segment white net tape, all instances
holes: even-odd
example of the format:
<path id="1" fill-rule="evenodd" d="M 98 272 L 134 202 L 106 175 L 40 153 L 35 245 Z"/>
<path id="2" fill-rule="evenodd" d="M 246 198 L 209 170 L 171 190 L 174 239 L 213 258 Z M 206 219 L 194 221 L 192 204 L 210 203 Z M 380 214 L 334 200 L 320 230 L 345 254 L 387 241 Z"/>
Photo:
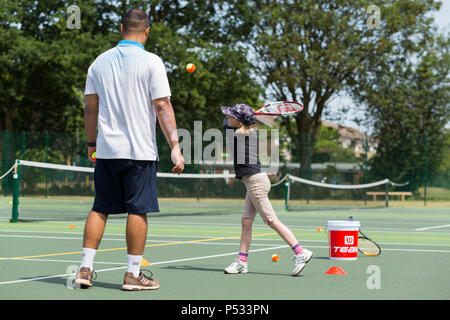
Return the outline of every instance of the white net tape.
<path id="1" fill-rule="evenodd" d="M 91 167 L 86 167 L 65 165 L 45 163 L 32 161 L 22 160 L 17 160 L 17 163 L 21 166 L 25 166 L 43 168 L 58 170 L 63 170 L 80 172 L 84 172 L 93 173 L 95 168 Z M 173 178 L 203 178 L 201 179 L 210 178 L 222 178 L 226 179 L 235 177 L 235 174 L 226 173 L 220 174 L 207 174 L 189 173 L 179 174 L 181 175 L 170 173 L 166 173 L 158 172 L 156 177 Z"/>
<path id="2" fill-rule="evenodd" d="M 17 163 L 11 167 L 6 173 L 1 176 L 0 175 L 0 180 L 1 180 L 5 177 L 12 171 L 17 167 Z"/>
<path id="3" fill-rule="evenodd" d="M 393 186 L 404 186 L 410 183 L 408 182 L 401 184 L 395 183 L 387 179 L 367 184 L 353 185 L 342 185 L 322 183 L 301 178 L 290 175 L 289 176 L 290 181 L 303 183 L 309 185 L 320 187 L 335 189 L 364 189 L 376 187 L 381 185 L 390 184 Z"/>
<path id="4" fill-rule="evenodd" d="M 387 179 L 367 184 L 353 185 L 342 185 L 322 183 L 305 179 L 288 174 L 286 174 L 280 181 L 270 185 L 274 188 L 287 180 L 291 182 L 298 182 L 309 185 L 314 186 L 335 189 L 365 189 L 387 184 L 394 186 L 404 186 L 410 183 L 408 182 L 401 184 L 395 183 Z M 0 180 L 6 176 L 18 166 L 25 166 L 61 170 L 94 173 L 94 167 L 86 167 L 66 165 L 45 163 L 25 160 L 17 160 L 14 166 L 13 166 L 4 174 L 0 178 Z M 201 178 L 203 179 L 222 178 L 226 179 L 235 178 L 235 174 L 231 174 L 227 172 L 220 174 L 209 174 L 189 173 L 179 174 L 157 172 L 157 177 L 172 178 Z"/>
<path id="5" fill-rule="evenodd" d="M 289 175 L 290 174 L 286 174 L 281 180 L 276 183 L 272 184 L 271 183 L 271 187 L 275 187 L 279 185 L 284 182 L 284 181 L 288 179 Z"/>

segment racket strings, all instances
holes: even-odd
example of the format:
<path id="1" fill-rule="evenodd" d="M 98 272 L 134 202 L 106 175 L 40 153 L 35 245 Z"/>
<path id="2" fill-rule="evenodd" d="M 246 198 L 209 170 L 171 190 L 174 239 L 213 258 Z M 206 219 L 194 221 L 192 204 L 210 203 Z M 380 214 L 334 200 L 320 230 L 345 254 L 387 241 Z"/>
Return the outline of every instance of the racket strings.
<path id="1" fill-rule="evenodd" d="M 363 254 L 370 255 L 378 255 L 380 252 L 380 248 L 372 241 L 365 238 L 359 238 L 358 241 L 358 248 Z"/>

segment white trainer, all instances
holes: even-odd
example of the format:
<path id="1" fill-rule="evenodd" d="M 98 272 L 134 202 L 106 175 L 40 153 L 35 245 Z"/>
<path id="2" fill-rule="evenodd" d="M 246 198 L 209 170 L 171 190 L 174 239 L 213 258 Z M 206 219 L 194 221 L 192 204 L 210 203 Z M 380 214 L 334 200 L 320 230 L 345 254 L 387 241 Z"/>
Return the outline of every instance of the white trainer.
<path id="1" fill-rule="evenodd" d="M 294 263 L 294 269 L 292 270 L 292 274 L 293 276 L 297 276 L 303 269 L 308 262 L 309 262 L 313 255 L 313 252 L 310 251 L 306 249 L 303 249 L 303 253 L 302 254 L 294 255 L 293 259 Z"/>
<path id="2" fill-rule="evenodd" d="M 229 274 L 247 273 L 248 271 L 248 269 L 247 262 L 243 262 L 238 259 L 236 259 L 231 265 L 224 269 L 224 273 Z"/>

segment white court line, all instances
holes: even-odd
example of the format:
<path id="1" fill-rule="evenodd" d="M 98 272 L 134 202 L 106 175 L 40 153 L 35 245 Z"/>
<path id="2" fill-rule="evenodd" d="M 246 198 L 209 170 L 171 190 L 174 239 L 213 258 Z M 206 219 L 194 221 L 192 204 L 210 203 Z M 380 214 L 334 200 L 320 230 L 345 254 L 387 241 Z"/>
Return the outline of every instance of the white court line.
<path id="1" fill-rule="evenodd" d="M 11 259 L 8 261 L 27 261 L 46 262 L 50 262 L 69 263 L 75 263 L 80 264 L 81 260 L 57 260 L 47 259 L 27 258 L 18 258 L 16 259 Z M 95 264 L 108 264 L 123 265 L 127 265 L 127 263 L 119 262 L 109 262 L 95 261 Z"/>
<path id="2" fill-rule="evenodd" d="M 415 229 L 415 231 L 421 231 L 434 229 L 438 229 L 450 227 L 450 224 L 446 225 L 444 225 L 436 226 L 427 227 L 419 228 Z"/>
<path id="3" fill-rule="evenodd" d="M 238 251 L 229 253 L 214 255 L 205 256 L 189 258 L 157 262 L 150 263 L 153 265 L 181 262 L 212 258 L 221 257 L 238 254 Z M 0 282 L 0 286 L 1 285 L 16 283 L 20 283 L 40 280 L 73 276 L 73 273 L 63 274 L 51 276 L 33 278 L 27 279 L 8 281 L 4 282 Z M 251 250 L 248 252 L 254 252 L 272 250 L 284 248 L 288 248 L 288 245 L 282 245 L 284 246 L 279 246 L 261 249 Z M 96 273 L 110 271 L 125 269 L 128 267 L 127 266 L 119 267 L 111 268 L 107 269 L 95 270 Z"/>
<path id="4" fill-rule="evenodd" d="M 81 237 L 76 237 L 78 238 L 72 237 L 66 237 L 46 236 L 40 236 L 20 235 L 4 235 L 0 234 L 0 237 L 11 238 L 24 238 L 43 239 L 49 239 L 68 240 L 83 240 L 83 238 Z M 102 238 L 102 242 L 103 240 L 116 241 L 123 241 L 126 239 L 116 239 Z"/>
<path id="5" fill-rule="evenodd" d="M 64 237 L 48 236 L 26 235 L 12 235 L 0 234 L 0 237 L 10 238 L 21 238 L 44 239 L 78 240 L 82 240 L 82 237 Z M 430 244 L 408 243 L 398 243 L 382 242 L 378 242 L 378 244 L 383 245 L 410 246 L 417 246 L 440 247 L 449 247 L 450 243 L 448 244 Z M 168 237 L 173 238 L 204 238 L 206 239 L 211 237 L 180 236 L 178 235 L 157 235 L 152 238 Z M 187 243 L 190 244 L 219 245 L 236 245 L 236 242 L 225 243 L 219 242 L 210 243 L 206 242 L 198 242 L 194 243 Z M 251 240 L 254 242 L 262 242 L 266 241 L 275 242 L 284 242 L 284 239 L 271 239 L 255 238 Z M 299 239 L 299 242 L 304 243 L 308 243 L 312 242 L 319 243 L 328 243 L 328 240 L 313 240 Z M 117 239 L 104 237 L 101 241 L 125 241 L 125 238 L 119 238 Z M 175 240 L 161 240 L 152 239 L 146 241 L 147 243 L 152 242 L 172 242 Z M 36 232 L 47 233 L 43 231 L 0 231 L 1 232 L 17 232 L 32 233 Z M 58 232 L 48 232 L 56 234 L 60 233 L 63 234 L 82 235 L 82 233 Z M 258 246 L 270 246 L 275 244 L 262 244 L 254 243 L 251 245 Z M 106 237 L 108 235 L 113 236 L 122 236 L 122 234 L 105 234 Z"/>
<path id="6" fill-rule="evenodd" d="M 83 232 L 58 231 L 54 231 L 22 230 L 1 230 L 0 228 L 0 232 L 19 233 L 35 233 L 56 234 L 62 234 L 79 235 L 83 235 Z M 191 238 L 203 238 L 208 239 L 206 238 L 211 238 L 211 236 L 199 236 L 177 235 L 172 235 L 168 234 L 164 235 L 154 235 L 150 233 L 149 232 L 148 237 L 164 237 Z M 104 236 L 124 236 L 125 232 L 123 233 L 105 233 Z"/>
<path id="7" fill-rule="evenodd" d="M 385 251 L 394 251 L 411 252 L 422 252 L 439 253 L 450 253 L 450 250 L 437 250 L 419 249 L 406 249 L 388 248 L 383 248 L 380 250 Z"/>
<path id="8" fill-rule="evenodd" d="M 449 253 L 450 250 L 445 250 L 411 249 L 387 248 L 383 248 L 382 251 L 393 251 L 416 252 L 424 252 L 445 253 Z M 13 258 L 12 260 L 36 261 L 39 262 L 49 262 L 70 263 L 79 263 L 79 260 L 60 260 L 48 259 L 26 258 Z M 163 263 L 192 260 L 203 259 L 207 257 L 200 257 L 198 258 L 189 258 L 185 259 L 168 261 L 152 263 L 152 265 L 162 264 Z M 125 265 L 128 263 L 116 262 L 107 262 L 95 261 L 96 264 L 114 264 Z M 278 246 L 269 248 L 254 250 L 251 252 L 270 250 L 274 248 L 286 247 L 288 246 Z M 319 248 L 328 249 L 328 246 L 307 246 L 310 248 Z M 216 243 L 223 245 L 234 245 L 236 244 L 220 243 Z M 207 256 L 210 257 L 216 257 L 214 256 Z M 268 246 L 267 244 L 262 246 Z M 222 256 L 221 254 L 216 256 Z M 273 246 L 273 244 L 270 245 Z"/>
<path id="9" fill-rule="evenodd" d="M 153 265 L 167 264 L 172 263 L 198 260 L 212 258 L 228 256 L 237 254 L 239 252 L 232 252 L 230 253 L 220 254 L 214 255 L 204 256 L 189 258 L 156 262 L 150 263 Z M 4 282 L 0 282 L 0 285 L 16 283 L 20 283 L 41 280 L 53 278 L 60 278 L 64 277 L 73 276 L 73 273 L 63 274 L 51 276 L 33 278 L 27 279 L 8 281 Z M 394 251 L 417 252 L 445 253 L 450 253 L 450 250 L 430 250 L 408 249 L 383 249 L 383 251 Z M 267 248 L 251 250 L 249 252 L 253 253 L 254 252 L 273 250 L 285 248 L 290 247 L 287 245 L 282 245 L 284 246 L 279 246 Z M 95 272 L 102 272 L 119 270 L 128 268 L 124 265 L 123 267 L 119 267 L 97 270 Z M 328 246 L 309 246 L 312 248 L 319 248 L 328 249 Z"/>
<path id="10" fill-rule="evenodd" d="M 217 223 L 185 222 L 149 222 L 150 229 L 152 224 L 162 226 L 166 225 L 169 226 L 197 226 L 201 227 L 214 226 L 229 226 L 240 227 L 240 224 Z M 396 232 L 408 234 L 409 233 L 416 233 L 416 231 L 421 231 L 437 229 L 449 227 L 450 225 L 443 225 L 441 226 L 429 227 L 414 229 L 385 228 L 381 228 L 367 227 L 363 228 L 367 231 L 376 232 Z M 290 230 L 308 231 L 315 230 L 318 226 L 324 227 L 325 223 L 314 225 L 289 225 Z M 263 228 L 267 225 L 260 223 L 255 222 L 254 227 L 257 228 Z M 20 230 L 15 231 L 13 230 L 0 230 L 0 231 L 5 232 L 28 232 L 28 231 Z M 109 221 L 108 224 L 120 223 L 124 223 L 124 221 Z M 448 233 L 447 229 L 442 231 L 441 233 Z M 47 232 L 45 231 L 29 231 L 30 232 Z M 48 233 L 57 233 L 59 232 L 48 231 Z M 48 221 L 55 221 L 53 218 Z M 11 218 L 6 218 L 4 219 L 8 220 Z M 117 235 L 115 234 L 109 234 L 112 235 Z M 84 220 L 82 223 L 84 224 Z"/>
<path id="11" fill-rule="evenodd" d="M 16 235 L 1 235 L 0 233 L 0 237 L 11 238 L 21 238 L 44 239 L 50 239 L 71 240 L 81 240 L 84 238 L 65 237 L 43 236 Z M 227 243 L 219 242 L 210 243 L 206 242 L 199 242 L 185 243 L 188 244 L 211 245 L 232 245 L 234 246 L 240 243 L 236 241 Z M 170 243 L 175 242 L 172 240 L 146 240 L 146 243 L 152 242 L 165 243 Z M 102 238 L 102 241 L 125 241 L 125 238 L 119 239 Z M 275 244 L 258 244 L 254 244 L 254 246 L 272 246 Z M 4 258 L 5 259 L 14 260 L 14 258 Z M 0 257 L 2 259 L 4 257 Z M 21 259 L 16 259 L 19 260 Z"/>

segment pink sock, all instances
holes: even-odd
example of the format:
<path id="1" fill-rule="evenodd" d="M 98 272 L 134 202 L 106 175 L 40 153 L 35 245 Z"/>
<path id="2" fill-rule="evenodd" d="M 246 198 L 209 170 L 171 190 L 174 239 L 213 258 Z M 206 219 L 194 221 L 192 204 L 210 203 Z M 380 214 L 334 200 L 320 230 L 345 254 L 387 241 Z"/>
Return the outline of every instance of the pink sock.
<path id="1" fill-rule="evenodd" d="M 303 253 L 303 249 L 301 245 L 299 244 L 301 243 L 297 243 L 296 245 L 292 247 L 293 250 L 295 255 L 301 254 Z"/>
<path id="2" fill-rule="evenodd" d="M 248 254 L 240 252 L 239 253 L 239 261 L 243 262 L 247 262 L 247 260 Z"/>

